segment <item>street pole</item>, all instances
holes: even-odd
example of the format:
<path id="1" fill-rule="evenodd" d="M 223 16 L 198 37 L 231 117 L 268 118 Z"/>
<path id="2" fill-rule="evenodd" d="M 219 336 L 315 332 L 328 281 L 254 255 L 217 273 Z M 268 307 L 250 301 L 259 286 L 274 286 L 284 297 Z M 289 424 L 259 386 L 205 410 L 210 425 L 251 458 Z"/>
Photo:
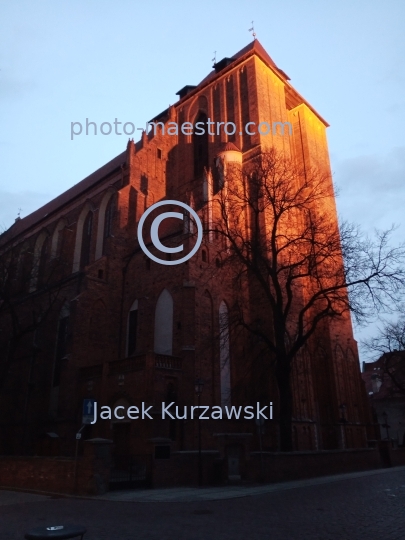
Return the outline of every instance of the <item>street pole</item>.
<path id="1" fill-rule="evenodd" d="M 264 469 L 263 458 L 262 439 L 262 423 L 260 420 L 259 425 L 259 439 L 260 457 L 260 461 L 261 477 L 261 481 L 264 482 Z"/>
<path id="2" fill-rule="evenodd" d="M 198 414 L 198 484 L 200 488 L 203 482 L 202 461 L 201 440 L 201 428 L 200 411 Z M 204 381 L 199 376 L 195 381 L 195 393 L 197 394 L 198 402 L 198 409 L 200 409 L 201 394 L 203 389 Z"/>
<path id="3" fill-rule="evenodd" d="M 82 426 L 76 434 L 76 442 L 75 453 L 74 474 L 74 493 L 76 493 L 77 489 L 77 477 L 78 457 L 78 453 L 79 441 L 81 438 L 81 433 L 84 428 L 86 424 L 83 424 Z"/>
<path id="4" fill-rule="evenodd" d="M 198 424 L 198 449 L 199 453 L 198 458 L 198 481 L 200 488 L 202 485 L 202 461 L 201 440 L 201 426 L 200 413 L 199 411 Z M 200 409 L 200 392 L 198 395 L 198 406 Z"/>
<path id="5" fill-rule="evenodd" d="M 258 429 L 259 441 L 260 461 L 260 481 L 264 483 L 264 471 L 263 452 L 262 439 L 263 431 L 262 427 L 264 423 L 264 418 L 259 418 L 261 419 L 256 419 L 255 423 L 256 423 Z"/>

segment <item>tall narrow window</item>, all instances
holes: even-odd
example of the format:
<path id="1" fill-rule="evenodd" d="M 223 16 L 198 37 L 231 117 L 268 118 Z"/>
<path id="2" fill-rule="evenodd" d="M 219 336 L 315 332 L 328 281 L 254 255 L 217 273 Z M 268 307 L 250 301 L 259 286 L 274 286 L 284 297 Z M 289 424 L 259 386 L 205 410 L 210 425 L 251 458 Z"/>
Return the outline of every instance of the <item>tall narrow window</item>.
<path id="1" fill-rule="evenodd" d="M 112 196 L 109 201 L 106 208 L 105 213 L 104 223 L 103 240 L 103 254 L 105 254 L 106 243 L 105 240 L 110 237 L 112 236 L 112 230 L 114 211 L 114 197 Z"/>
<path id="2" fill-rule="evenodd" d="M 18 288 L 19 292 L 23 293 L 27 293 L 30 288 L 30 282 L 32 278 L 32 268 L 31 264 L 32 260 L 29 250 L 28 244 L 25 244 L 22 249 L 19 258 L 19 273 Z"/>
<path id="3" fill-rule="evenodd" d="M 240 93 L 242 120 L 242 125 L 246 126 L 250 120 L 250 111 L 249 106 L 250 102 L 248 77 L 247 66 L 240 73 L 239 81 L 240 87 Z M 242 141 L 243 151 L 250 149 L 251 145 L 251 137 L 244 128 L 243 132 Z"/>
<path id="4" fill-rule="evenodd" d="M 205 113 L 201 112 L 198 116 L 197 116 L 193 132 L 193 139 L 194 161 L 194 173 L 196 177 L 202 174 L 204 170 L 204 167 L 208 167 L 208 130 L 207 117 Z M 200 125 L 196 125 L 198 122 Z M 204 130 L 204 133 L 201 131 Z"/>
<path id="5" fill-rule="evenodd" d="M 227 118 L 228 123 L 232 122 L 235 126 L 235 121 L 234 98 L 234 94 L 233 77 L 234 76 L 230 75 L 226 83 L 226 96 Z M 235 134 L 229 134 L 228 137 L 228 141 L 235 142 Z"/>
<path id="6" fill-rule="evenodd" d="M 80 268 L 82 269 L 89 264 L 90 260 L 90 253 L 92 236 L 93 214 L 91 211 L 89 211 L 84 221 L 83 227 L 82 242 L 80 264 Z"/>
<path id="7" fill-rule="evenodd" d="M 136 353 L 137 345 L 138 316 L 138 300 L 135 300 L 130 310 L 128 317 L 128 323 L 127 346 L 127 356 L 131 356 Z"/>
<path id="8" fill-rule="evenodd" d="M 43 286 L 46 282 L 46 266 L 48 261 L 50 244 L 50 238 L 49 236 L 44 239 L 42 246 L 39 259 L 38 270 L 38 285 Z"/>
<path id="9" fill-rule="evenodd" d="M 104 238 L 107 238 L 111 236 L 112 232 L 113 209 L 113 204 L 114 200 L 112 196 L 107 205 L 105 213 L 104 232 Z"/>
<path id="10" fill-rule="evenodd" d="M 58 257 L 62 254 L 65 234 L 65 228 L 67 224 L 66 220 L 62 218 L 59 221 L 54 231 L 51 242 L 50 255 L 51 259 Z"/>
<path id="11" fill-rule="evenodd" d="M 214 87 L 213 92 L 213 106 L 214 120 L 216 124 L 217 127 L 219 123 L 224 118 L 221 118 L 221 97 L 222 83 L 220 82 Z"/>
<path id="12" fill-rule="evenodd" d="M 221 406 L 231 405 L 231 385 L 230 362 L 229 337 L 229 322 L 228 309 L 224 301 L 222 301 L 219 308 L 219 329 L 220 333 L 219 337 L 220 351 L 220 377 L 221 399 Z"/>
<path id="13" fill-rule="evenodd" d="M 165 288 L 159 297 L 156 305 L 155 318 L 154 352 L 161 354 L 172 355 L 173 329 L 173 300 L 171 295 Z"/>
<path id="14" fill-rule="evenodd" d="M 48 256 L 48 244 L 49 238 L 47 233 L 44 230 L 37 238 L 35 244 L 33 252 L 32 265 L 32 270 L 30 278 L 29 288 L 29 292 L 35 291 L 39 285 L 43 284 L 44 280 L 43 274 L 45 273 Z"/>

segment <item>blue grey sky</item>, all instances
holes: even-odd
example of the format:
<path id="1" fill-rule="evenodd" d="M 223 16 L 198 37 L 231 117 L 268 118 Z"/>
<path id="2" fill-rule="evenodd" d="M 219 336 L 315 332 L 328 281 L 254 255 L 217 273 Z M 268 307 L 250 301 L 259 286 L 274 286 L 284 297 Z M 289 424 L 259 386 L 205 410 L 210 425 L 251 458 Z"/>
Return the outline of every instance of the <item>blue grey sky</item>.
<path id="1" fill-rule="evenodd" d="M 86 117 L 97 123 L 119 121 L 132 123 L 143 128 L 146 121 L 177 100 L 176 92 L 186 84 L 197 84 L 211 69 L 215 50 L 217 60 L 234 54 L 252 40 L 249 30 L 253 19 L 257 37 L 278 66 L 290 76 L 293 85 L 330 124 L 328 139 L 334 180 L 340 192 L 337 202 L 341 217 L 358 222 L 367 230 L 398 223 L 395 241 L 405 240 L 405 143 L 403 131 L 405 123 L 405 2 L 401 0 L 286 0 L 282 2 L 256 1 L 163 1 L 143 2 L 131 0 L 48 0 L 0 2 L 0 226 L 10 227 L 20 209 L 23 217 L 82 179 L 124 150 L 128 136 L 83 135 L 70 140 L 71 121 L 85 122 Z M 358 339 L 370 332 L 372 328 L 355 332 Z"/>

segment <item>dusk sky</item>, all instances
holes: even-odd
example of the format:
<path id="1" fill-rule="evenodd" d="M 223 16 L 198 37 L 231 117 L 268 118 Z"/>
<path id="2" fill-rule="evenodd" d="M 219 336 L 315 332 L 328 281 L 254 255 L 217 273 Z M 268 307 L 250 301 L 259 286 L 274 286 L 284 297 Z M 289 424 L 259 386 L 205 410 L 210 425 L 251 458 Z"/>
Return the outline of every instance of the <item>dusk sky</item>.
<path id="1" fill-rule="evenodd" d="M 405 2 L 401 0 L 366 0 L 326 2 L 322 0 L 246 1 L 165 2 L 107 1 L 29 1 L 2 2 L 0 9 L 0 227 L 9 228 L 20 211 L 22 218 L 81 180 L 124 150 L 128 139 L 126 135 L 83 135 L 70 139 L 70 122 L 94 121 L 99 125 L 103 122 L 132 122 L 138 127 L 177 100 L 176 92 L 187 84 L 196 85 L 211 71 L 215 50 L 217 60 L 232 56 L 253 39 L 249 30 L 252 19 L 257 37 L 277 65 L 289 75 L 292 84 L 329 123 L 328 140 L 335 185 L 339 188 L 338 209 L 341 218 L 358 222 L 366 231 L 398 225 L 393 241 L 405 241 L 405 143 L 403 131 L 405 124 Z M 371 331 L 373 327 L 354 332 L 357 340 Z"/>

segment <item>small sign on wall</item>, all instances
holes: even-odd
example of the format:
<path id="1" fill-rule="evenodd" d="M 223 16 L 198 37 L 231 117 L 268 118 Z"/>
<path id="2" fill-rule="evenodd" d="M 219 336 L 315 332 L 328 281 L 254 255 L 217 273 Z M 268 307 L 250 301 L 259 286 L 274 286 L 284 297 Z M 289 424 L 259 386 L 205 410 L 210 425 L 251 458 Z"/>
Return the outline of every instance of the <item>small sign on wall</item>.
<path id="1" fill-rule="evenodd" d="M 94 420 L 94 408 L 95 400 L 93 399 L 84 399 L 83 401 L 82 418 L 82 424 L 91 424 Z"/>

